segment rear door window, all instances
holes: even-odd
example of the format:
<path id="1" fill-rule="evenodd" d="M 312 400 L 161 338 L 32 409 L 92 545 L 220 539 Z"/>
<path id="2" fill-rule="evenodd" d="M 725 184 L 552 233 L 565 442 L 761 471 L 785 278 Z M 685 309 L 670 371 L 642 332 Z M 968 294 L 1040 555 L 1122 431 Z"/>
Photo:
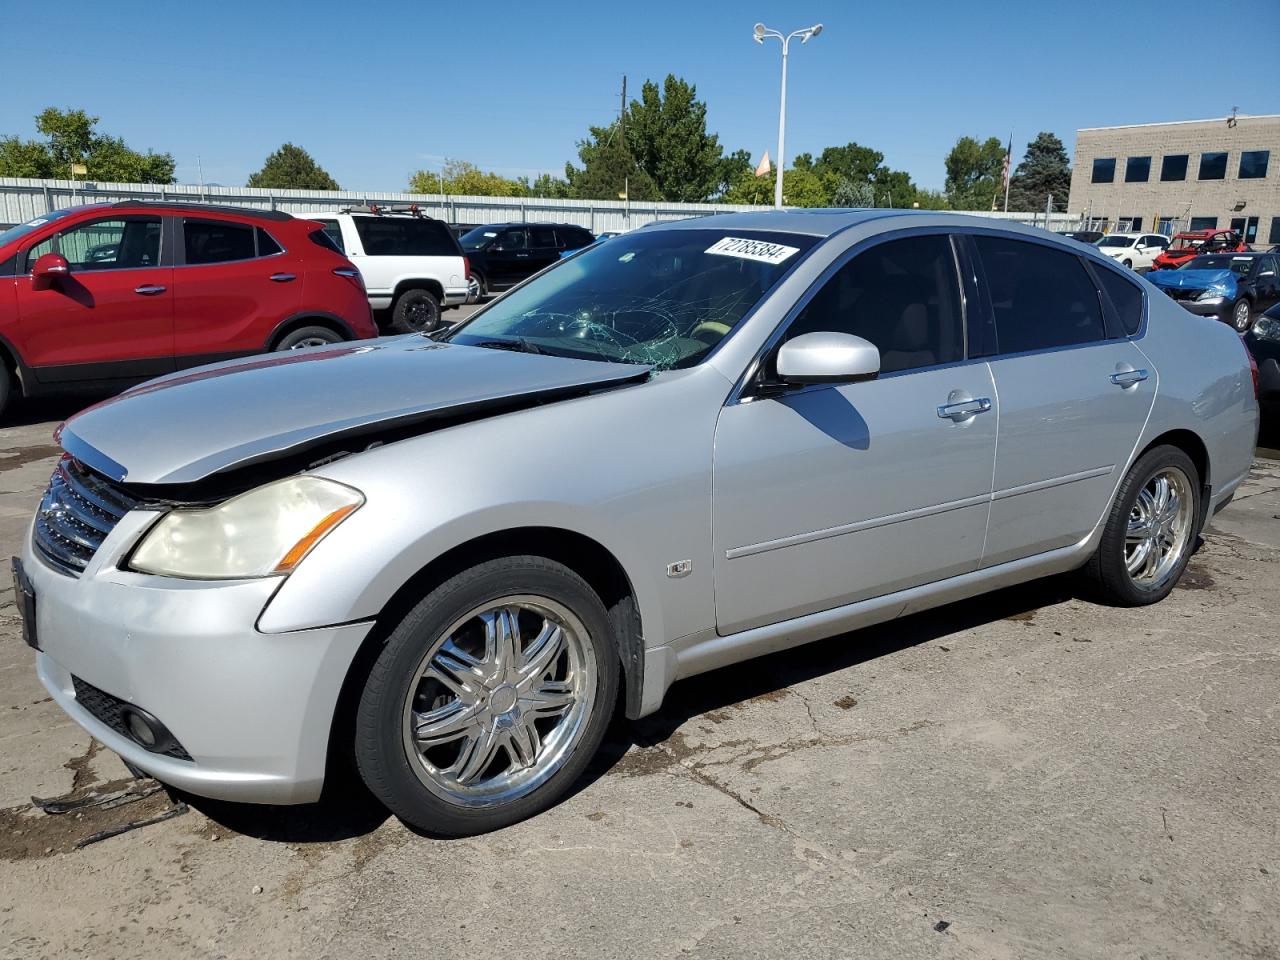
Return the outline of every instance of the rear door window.
<path id="1" fill-rule="evenodd" d="M 569 250 L 575 250 L 594 242 L 595 237 L 587 231 L 579 228 L 562 227 L 556 229 L 562 247 Z"/>
<path id="2" fill-rule="evenodd" d="M 994 318 L 997 353 L 1006 354 L 1049 349 L 1104 340 L 1106 336 L 1100 301 L 1092 280 L 1077 256 L 1042 245 L 1000 237 L 974 236 L 973 242 L 983 269 Z"/>
<path id="3" fill-rule="evenodd" d="M 185 219 L 183 223 L 185 264 L 190 265 L 212 264 L 254 259 L 256 255 L 255 228 L 249 224 L 212 220 Z"/>
<path id="4" fill-rule="evenodd" d="M 436 220 L 396 217 L 358 216 L 353 219 L 366 256 L 460 256 L 456 242 L 445 224 Z"/>
<path id="5" fill-rule="evenodd" d="M 531 227 L 529 230 L 529 246 L 535 249 L 552 248 L 556 248 L 556 238 L 554 229 L 550 227 Z"/>

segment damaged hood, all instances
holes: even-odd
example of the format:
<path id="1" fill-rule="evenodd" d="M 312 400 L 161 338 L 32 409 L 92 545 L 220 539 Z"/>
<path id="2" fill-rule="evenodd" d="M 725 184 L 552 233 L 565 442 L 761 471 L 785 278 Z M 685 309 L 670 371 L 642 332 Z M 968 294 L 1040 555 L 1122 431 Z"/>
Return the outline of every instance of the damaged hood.
<path id="1" fill-rule="evenodd" d="M 1213 287 L 1234 288 L 1236 284 L 1236 276 L 1230 269 L 1180 269 L 1173 271 L 1158 271 L 1148 275 L 1152 283 L 1161 288 L 1186 290 L 1195 289 L 1207 289 Z"/>
<path id="2" fill-rule="evenodd" d="M 141 484 L 179 484 L 297 453 L 330 441 L 425 423 L 436 417 L 500 412 L 527 403 L 567 398 L 598 388 L 646 380 L 652 368 L 434 342 L 416 334 L 392 339 L 282 353 L 228 362 L 156 379 L 75 415 L 60 429 L 60 443 L 68 453 L 112 479 Z"/>

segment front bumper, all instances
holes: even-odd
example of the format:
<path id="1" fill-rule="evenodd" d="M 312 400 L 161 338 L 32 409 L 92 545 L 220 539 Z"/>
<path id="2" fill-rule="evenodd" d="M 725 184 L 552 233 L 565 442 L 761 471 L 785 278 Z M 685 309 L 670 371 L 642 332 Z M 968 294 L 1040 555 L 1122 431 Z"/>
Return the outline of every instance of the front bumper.
<path id="1" fill-rule="evenodd" d="M 1259 363 L 1259 389 L 1260 399 L 1270 401 L 1280 400 L 1280 362 L 1275 358 L 1268 358 Z"/>
<path id="2" fill-rule="evenodd" d="M 1232 305 L 1232 301 L 1225 298 L 1216 302 L 1204 302 L 1193 300 L 1175 300 L 1177 304 L 1188 311 L 1199 316 L 1211 317 L 1220 320 L 1227 321 L 1230 315 Z"/>
<path id="3" fill-rule="evenodd" d="M 155 516 L 141 511 L 128 514 L 108 537 L 79 579 L 50 568 L 33 550 L 28 534 L 21 559 L 36 596 L 37 674 L 55 701 L 95 738 L 129 762 L 162 781 L 205 797 L 260 803 L 296 803 L 317 800 L 323 785 L 331 724 L 340 689 L 351 662 L 372 625 L 365 622 L 275 634 L 263 634 L 254 626 L 279 585 L 279 579 L 212 582 L 182 581 L 119 570 L 119 560 Z M 191 760 L 153 753 L 77 701 L 73 676 L 120 700 L 149 712 L 166 726 Z"/>

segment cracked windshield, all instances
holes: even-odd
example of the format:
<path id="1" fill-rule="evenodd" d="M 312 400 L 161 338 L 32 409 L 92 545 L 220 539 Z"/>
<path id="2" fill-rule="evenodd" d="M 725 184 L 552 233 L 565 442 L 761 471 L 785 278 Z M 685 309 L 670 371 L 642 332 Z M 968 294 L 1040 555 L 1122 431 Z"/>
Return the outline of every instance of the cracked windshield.
<path id="1" fill-rule="evenodd" d="M 774 284 L 796 264 L 814 241 L 808 236 L 743 230 L 730 236 L 723 231 L 678 229 L 637 232 L 602 242 L 501 299 L 446 338 L 455 343 L 590 359 L 651 365 L 661 370 L 695 365 L 732 330 Z"/>

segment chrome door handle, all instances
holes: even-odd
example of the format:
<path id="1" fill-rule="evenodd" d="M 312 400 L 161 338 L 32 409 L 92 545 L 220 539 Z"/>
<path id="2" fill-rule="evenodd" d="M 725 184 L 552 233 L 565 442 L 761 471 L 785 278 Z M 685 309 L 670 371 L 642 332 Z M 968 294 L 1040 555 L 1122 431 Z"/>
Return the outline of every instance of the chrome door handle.
<path id="1" fill-rule="evenodd" d="M 950 419 L 957 421 L 968 419 L 980 413 L 990 412 L 993 402 L 988 398 L 978 398 L 942 405 L 937 408 L 937 414 L 939 418 Z"/>
<path id="2" fill-rule="evenodd" d="M 289 282 L 296 279 L 296 274 L 280 272 L 273 274 L 269 277 L 270 280 L 276 282 Z"/>
<path id="3" fill-rule="evenodd" d="M 1149 376 L 1148 370 L 1142 369 L 1134 369 L 1136 370 L 1120 371 L 1111 374 L 1110 379 L 1111 383 L 1124 387 L 1131 386 L 1146 380 Z"/>
<path id="4" fill-rule="evenodd" d="M 153 296 L 165 292 L 166 287 L 162 285 L 154 285 L 149 284 L 139 286 L 135 288 L 135 293 L 139 295 L 148 296 Z"/>

